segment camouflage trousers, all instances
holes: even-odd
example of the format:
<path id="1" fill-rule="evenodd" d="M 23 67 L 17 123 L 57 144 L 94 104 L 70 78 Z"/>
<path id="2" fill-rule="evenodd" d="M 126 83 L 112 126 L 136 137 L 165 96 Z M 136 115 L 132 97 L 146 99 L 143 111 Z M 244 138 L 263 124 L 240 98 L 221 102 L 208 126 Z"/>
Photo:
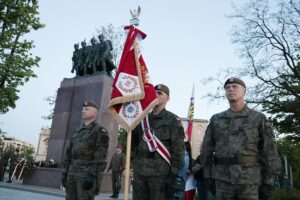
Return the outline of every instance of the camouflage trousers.
<path id="1" fill-rule="evenodd" d="M 96 185 L 96 181 L 94 181 L 93 187 L 89 190 L 85 190 L 82 188 L 83 180 L 86 174 L 77 173 L 75 174 L 71 174 L 69 173 L 67 177 L 66 192 L 66 200 L 94 200 L 95 196 Z"/>
<path id="2" fill-rule="evenodd" d="M 226 182 L 218 180 L 216 180 L 216 200 L 258 200 L 258 191 L 259 185 L 255 184 L 233 184 Z"/>
<path id="3" fill-rule="evenodd" d="M 133 181 L 133 200 L 166 200 L 166 186 L 167 176 L 147 176 L 135 175 Z"/>
<path id="4" fill-rule="evenodd" d="M 112 187 L 113 193 L 114 195 L 118 195 L 121 188 L 121 179 L 122 173 L 120 172 L 112 172 L 112 177 L 111 175 L 112 181 Z"/>

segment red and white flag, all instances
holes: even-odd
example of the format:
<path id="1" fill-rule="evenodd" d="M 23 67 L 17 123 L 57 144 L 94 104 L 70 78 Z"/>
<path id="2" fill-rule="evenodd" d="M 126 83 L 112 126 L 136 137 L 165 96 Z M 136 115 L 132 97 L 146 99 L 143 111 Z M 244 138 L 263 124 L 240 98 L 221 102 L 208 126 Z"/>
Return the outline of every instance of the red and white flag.
<path id="1" fill-rule="evenodd" d="M 148 70 L 146 66 L 140 51 L 139 46 L 139 42 L 146 37 L 146 34 L 141 31 L 133 26 L 126 26 L 125 28 L 128 32 L 127 38 L 125 43 L 118 70 L 115 77 L 113 84 L 113 88 L 109 105 L 109 109 L 118 123 L 128 132 L 134 129 L 139 123 L 152 109 L 157 103 L 157 99 L 155 90 L 153 85 L 148 82 Z"/>
<path id="2" fill-rule="evenodd" d="M 192 93 L 190 101 L 189 109 L 188 110 L 188 117 L 187 115 L 188 121 L 188 126 L 186 132 L 187 137 L 188 135 L 188 141 L 191 141 L 192 135 L 193 122 L 194 118 L 194 84 L 193 86 Z"/>

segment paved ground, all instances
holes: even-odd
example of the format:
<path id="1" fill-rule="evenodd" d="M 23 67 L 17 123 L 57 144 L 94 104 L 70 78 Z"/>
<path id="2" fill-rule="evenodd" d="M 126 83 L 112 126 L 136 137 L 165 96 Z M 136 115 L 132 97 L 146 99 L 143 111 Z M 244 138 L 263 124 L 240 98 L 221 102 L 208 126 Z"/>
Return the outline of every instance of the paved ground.
<path id="1" fill-rule="evenodd" d="M 3 200 L 64 200 L 65 198 L 65 191 L 57 189 L 49 188 L 34 186 L 24 185 L 17 183 L 12 183 L 0 182 L 0 199 Z M 108 197 L 112 194 L 98 194 L 95 199 L 98 200 L 112 200 L 112 199 Z M 124 199 L 124 195 L 120 193 L 119 199 Z M 131 199 L 131 194 L 129 194 L 129 199 Z"/>
<path id="2" fill-rule="evenodd" d="M 3 200 L 64 200 L 65 198 L 65 191 L 57 189 L 49 188 L 34 186 L 24 185 L 17 183 L 12 183 L 0 182 L 0 199 Z M 112 199 L 108 197 L 112 194 L 100 194 L 96 196 L 95 200 L 112 200 Z M 124 195 L 120 193 L 119 199 L 124 199 Z M 129 194 L 129 199 L 131 199 L 131 194 Z"/>
<path id="3" fill-rule="evenodd" d="M 5 174 L 4 178 L 4 182 L 0 182 L 0 200 L 64 200 L 65 198 L 65 191 L 63 190 L 51 188 L 42 187 L 36 186 L 24 185 L 20 182 L 13 181 L 13 183 L 6 183 L 5 181 L 8 180 L 8 176 L 9 175 Z M 112 195 L 107 193 L 105 193 L 107 194 L 100 194 L 96 196 L 95 200 L 114 200 L 108 197 Z M 119 198 L 120 199 L 124 199 L 124 195 L 120 193 Z M 129 196 L 129 200 L 133 199 L 132 198 L 132 194 L 130 192 Z"/>

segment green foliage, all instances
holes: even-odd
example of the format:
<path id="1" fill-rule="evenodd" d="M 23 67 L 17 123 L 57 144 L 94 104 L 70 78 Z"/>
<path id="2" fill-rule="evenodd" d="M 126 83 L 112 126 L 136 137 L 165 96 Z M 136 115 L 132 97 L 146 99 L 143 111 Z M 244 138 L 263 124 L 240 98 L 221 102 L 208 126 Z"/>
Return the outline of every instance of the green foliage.
<path id="1" fill-rule="evenodd" d="M 15 149 L 12 145 L 12 147 L 6 148 L 7 149 L 3 150 L 1 160 L 2 162 L 6 162 L 9 158 L 13 156 L 15 151 Z"/>
<path id="2" fill-rule="evenodd" d="M 41 117 L 45 120 L 52 120 L 54 115 L 54 107 L 57 95 L 57 91 L 55 94 L 56 95 L 50 96 L 48 96 L 45 100 L 50 104 L 48 105 L 52 106 L 52 109 L 50 110 L 50 114 L 49 114 Z"/>
<path id="3" fill-rule="evenodd" d="M 0 159 L 3 154 L 4 148 L 4 138 L 3 137 L 7 134 L 4 132 L 0 129 Z"/>
<path id="4" fill-rule="evenodd" d="M 123 149 L 123 152 L 126 156 L 127 142 L 127 133 L 125 129 L 121 128 L 119 128 L 118 135 L 118 144 L 122 145 Z M 134 161 L 134 154 L 131 149 L 131 156 L 130 160 L 131 160 L 130 164 L 130 168 L 133 169 Z"/>
<path id="5" fill-rule="evenodd" d="M 44 25 L 40 23 L 38 16 L 38 0 L 1 0 L 0 7 L 0 98 L 0 113 L 5 113 L 11 108 L 15 108 L 15 103 L 18 98 L 18 86 L 24 85 L 29 79 L 36 76 L 32 69 L 33 67 L 38 65 L 40 58 L 32 56 L 30 50 L 34 48 L 33 41 L 28 41 L 24 36 L 32 30 L 37 30 L 43 27 Z"/>
<path id="6" fill-rule="evenodd" d="M 35 152 L 35 148 L 33 147 L 25 147 L 19 150 L 21 151 L 19 153 L 21 158 L 24 158 L 33 157 Z"/>
<path id="7" fill-rule="evenodd" d="M 35 150 L 35 148 L 33 147 L 23 147 L 25 148 L 20 149 L 19 156 L 21 159 L 25 159 L 26 161 L 22 176 L 23 177 L 27 177 L 33 174 L 33 173 L 36 168 L 33 156 L 34 156 Z M 21 168 L 20 166 L 19 171 Z"/>
<path id="8" fill-rule="evenodd" d="M 125 129 L 121 128 L 119 128 L 118 135 L 118 144 L 122 146 L 123 148 L 123 152 L 126 153 L 127 143 L 127 133 Z"/>
<path id="9" fill-rule="evenodd" d="M 22 176 L 23 177 L 28 177 L 33 174 L 36 168 L 34 161 L 32 156 L 28 156 L 26 159 L 26 161 L 24 169 Z"/>
<path id="10" fill-rule="evenodd" d="M 291 190 L 280 189 L 273 191 L 271 195 L 270 200 L 300 200 L 300 191 L 298 190 Z"/>
<path id="11" fill-rule="evenodd" d="M 298 144 L 291 141 L 285 138 L 280 140 L 279 140 L 277 144 L 278 146 L 278 152 L 280 156 L 287 156 L 288 163 L 291 167 L 292 165 L 293 175 L 293 179 L 294 187 L 300 190 L 300 149 Z"/>

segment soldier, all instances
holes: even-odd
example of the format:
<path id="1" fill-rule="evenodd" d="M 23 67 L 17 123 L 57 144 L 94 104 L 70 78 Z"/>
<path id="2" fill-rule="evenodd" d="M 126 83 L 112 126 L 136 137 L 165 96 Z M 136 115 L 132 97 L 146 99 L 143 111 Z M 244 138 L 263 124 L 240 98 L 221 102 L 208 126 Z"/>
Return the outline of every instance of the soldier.
<path id="1" fill-rule="evenodd" d="M 112 183 L 113 195 L 109 197 L 112 198 L 118 198 L 118 196 L 121 186 L 121 181 L 122 173 L 125 168 L 125 164 L 126 160 L 125 161 L 125 156 L 122 152 L 122 149 L 119 145 L 116 149 L 114 154 L 111 160 L 110 165 L 107 171 L 112 170 L 112 177 L 111 175 L 112 181 Z"/>
<path id="2" fill-rule="evenodd" d="M 75 132 L 72 137 L 69 148 L 67 150 L 65 159 L 62 183 L 65 188 L 66 186 L 66 200 L 73 200 L 77 199 L 84 200 L 93 200 L 95 196 L 96 190 L 98 185 L 97 180 L 100 172 L 105 170 L 106 164 L 106 159 L 109 142 L 109 137 L 107 131 L 96 122 L 98 111 L 98 105 L 92 101 L 87 101 L 83 103 L 82 115 L 83 123 Z"/>
<path id="3" fill-rule="evenodd" d="M 132 145 L 135 150 L 134 167 L 133 192 L 133 200 L 159 200 L 172 199 L 174 192 L 174 184 L 180 169 L 183 163 L 185 146 L 184 145 L 184 131 L 180 119 L 174 114 L 166 110 L 165 107 L 169 100 L 169 88 L 163 84 L 155 85 L 158 100 L 158 104 L 153 110 L 132 133 Z M 153 146 L 150 144 L 158 144 Z"/>
<path id="4" fill-rule="evenodd" d="M 229 78 L 224 85 L 226 96 L 229 102 L 230 109 L 217 114 L 212 117 L 206 131 L 203 142 L 200 156 L 201 162 L 204 168 L 204 176 L 205 180 L 212 192 L 216 189 L 216 200 L 229 199 L 258 200 L 258 193 L 260 184 L 264 188 L 269 188 L 273 186 L 274 182 L 274 176 L 279 174 L 281 170 L 281 162 L 278 156 L 274 135 L 269 123 L 265 116 L 261 113 L 248 108 L 244 101 L 246 90 L 246 85 L 240 78 Z M 213 177 L 215 180 L 215 188 L 214 186 Z M 271 190 L 266 190 L 267 194 Z"/>

